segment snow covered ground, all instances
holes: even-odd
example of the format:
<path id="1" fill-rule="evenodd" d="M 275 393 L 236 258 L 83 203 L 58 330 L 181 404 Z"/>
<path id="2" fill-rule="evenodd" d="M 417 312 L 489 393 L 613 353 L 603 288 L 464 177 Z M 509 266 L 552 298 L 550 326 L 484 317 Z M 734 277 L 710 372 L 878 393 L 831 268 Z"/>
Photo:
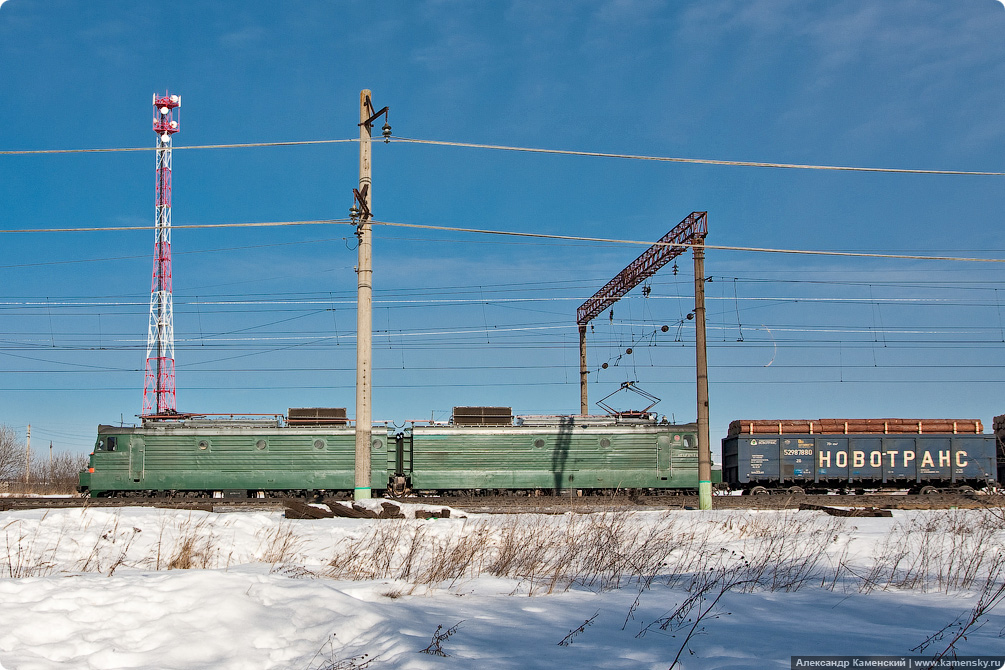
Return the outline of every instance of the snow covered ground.
<path id="1" fill-rule="evenodd" d="M 834 518 L 819 512 L 714 511 L 632 512 L 551 516 L 476 515 L 455 511 L 448 520 L 285 520 L 280 512 L 207 513 L 141 508 L 0 512 L 0 666 L 12 670 L 52 668 L 270 668 L 303 670 L 368 668 L 669 668 L 679 650 L 682 668 L 789 668 L 791 655 L 926 655 L 940 653 L 959 630 L 959 623 L 919 652 L 918 646 L 953 621 L 967 622 L 975 603 L 1002 579 L 1005 521 L 999 511 L 894 512 L 894 518 Z M 955 645 L 959 654 L 1005 654 L 1005 607 L 990 612 Z"/>

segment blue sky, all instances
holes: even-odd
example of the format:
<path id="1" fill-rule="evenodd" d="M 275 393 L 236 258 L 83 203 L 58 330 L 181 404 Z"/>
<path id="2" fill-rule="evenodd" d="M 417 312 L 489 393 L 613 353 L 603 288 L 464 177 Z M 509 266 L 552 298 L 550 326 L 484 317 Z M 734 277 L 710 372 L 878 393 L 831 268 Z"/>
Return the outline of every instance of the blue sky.
<path id="1" fill-rule="evenodd" d="M 630 154 L 731 160 L 996 172 L 1005 171 L 1005 7 L 996 0 L 709 0 L 698 2 L 314 2 L 170 3 L 9 0 L 0 6 L 0 151 L 153 146 L 151 94 L 181 93 L 181 131 L 174 139 L 174 225 L 344 219 L 358 175 L 356 144 L 185 150 L 196 145 L 355 138 L 359 90 L 369 88 L 399 137 Z M 391 142 L 374 146 L 374 211 L 378 220 L 616 239 L 656 240 L 693 210 L 708 210 L 709 245 L 1004 258 L 1005 178 L 771 169 L 544 155 Z M 709 250 L 707 257 L 713 443 L 733 418 L 930 417 L 990 418 L 1005 411 L 1001 398 L 1005 274 L 1001 263 L 873 259 Z M 447 418 L 453 405 L 500 404 L 528 414 L 578 411 L 576 307 L 642 251 L 641 247 L 379 227 L 375 231 L 375 419 Z M 281 413 L 294 406 L 354 406 L 355 253 L 350 225 L 175 230 L 173 237 L 178 407 L 183 411 Z M 134 420 L 141 408 L 153 235 L 147 231 L 0 234 L 0 420 L 59 448 L 88 449 L 97 423 Z M 154 154 L 146 152 L 0 155 L 0 231 L 42 228 L 152 226 L 154 221 Z M 663 399 L 656 410 L 682 421 L 694 419 L 692 265 L 688 254 L 653 278 L 647 298 L 640 287 L 596 322 L 590 335 L 591 401 L 631 380 Z"/>

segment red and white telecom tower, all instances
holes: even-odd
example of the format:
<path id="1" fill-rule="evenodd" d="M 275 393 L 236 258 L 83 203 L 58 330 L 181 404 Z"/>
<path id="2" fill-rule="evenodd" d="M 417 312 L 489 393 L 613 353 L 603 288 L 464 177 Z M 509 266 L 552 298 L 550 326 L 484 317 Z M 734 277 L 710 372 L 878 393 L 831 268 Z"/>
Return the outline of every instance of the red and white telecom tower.
<path id="1" fill-rule="evenodd" d="M 153 129 L 157 135 L 156 158 L 156 210 L 155 243 L 143 401 L 143 415 L 158 415 L 176 412 L 176 399 L 172 291 L 171 246 L 171 187 L 172 135 L 180 130 L 178 121 L 174 117 L 174 110 L 182 105 L 180 96 L 166 93 L 162 96 L 153 95 L 154 116 Z"/>

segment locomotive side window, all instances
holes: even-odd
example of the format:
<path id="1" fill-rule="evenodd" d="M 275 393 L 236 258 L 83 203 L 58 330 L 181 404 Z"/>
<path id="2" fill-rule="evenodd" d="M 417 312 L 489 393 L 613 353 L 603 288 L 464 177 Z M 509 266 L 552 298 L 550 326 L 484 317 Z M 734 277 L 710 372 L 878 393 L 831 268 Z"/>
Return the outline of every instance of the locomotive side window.
<path id="1" fill-rule="evenodd" d="M 117 438 L 113 436 L 109 436 L 106 441 L 107 449 L 109 451 L 115 451 L 117 444 Z"/>
<path id="2" fill-rule="evenodd" d="M 383 442 L 382 440 L 378 438 L 379 439 L 374 439 L 372 442 L 372 447 L 375 449 L 381 449 L 383 446 Z"/>
<path id="3" fill-rule="evenodd" d="M 545 445 L 545 440 L 540 438 L 536 438 L 533 444 L 535 448 L 543 448 Z"/>
<path id="4" fill-rule="evenodd" d="M 208 440 L 203 439 L 198 441 L 197 445 L 199 450 L 206 450 L 208 449 L 210 445 Z"/>
<path id="5" fill-rule="evenodd" d="M 318 450 L 324 449 L 326 445 L 324 440 L 319 438 L 319 439 L 314 440 L 313 447 Z"/>
<path id="6" fill-rule="evenodd" d="M 267 447 L 267 443 L 265 439 L 260 439 L 256 441 L 255 446 L 257 450 L 262 451 L 266 449 Z"/>
<path id="7" fill-rule="evenodd" d="M 685 448 L 696 448 L 694 437 L 691 435 L 684 435 L 683 438 Z"/>
<path id="8" fill-rule="evenodd" d="M 600 439 L 599 444 L 601 448 L 606 449 L 611 447 L 611 441 L 609 438 L 605 437 Z"/>

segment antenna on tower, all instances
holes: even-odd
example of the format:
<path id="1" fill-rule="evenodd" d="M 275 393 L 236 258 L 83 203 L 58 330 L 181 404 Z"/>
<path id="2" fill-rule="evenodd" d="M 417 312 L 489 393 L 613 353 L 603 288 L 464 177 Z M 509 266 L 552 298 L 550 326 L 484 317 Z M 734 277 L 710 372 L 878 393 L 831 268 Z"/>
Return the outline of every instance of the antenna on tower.
<path id="1" fill-rule="evenodd" d="M 143 401 L 143 415 L 176 414 L 176 405 L 170 232 L 171 228 L 171 184 L 172 136 L 181 129 L 173 111 L 181 106 L 181 97 L 166 93 L 162 96 L 153 95 L 154 116 L 153 129 L 157 136 L 156 153 L 156 209 L 155 242 Z"/>

